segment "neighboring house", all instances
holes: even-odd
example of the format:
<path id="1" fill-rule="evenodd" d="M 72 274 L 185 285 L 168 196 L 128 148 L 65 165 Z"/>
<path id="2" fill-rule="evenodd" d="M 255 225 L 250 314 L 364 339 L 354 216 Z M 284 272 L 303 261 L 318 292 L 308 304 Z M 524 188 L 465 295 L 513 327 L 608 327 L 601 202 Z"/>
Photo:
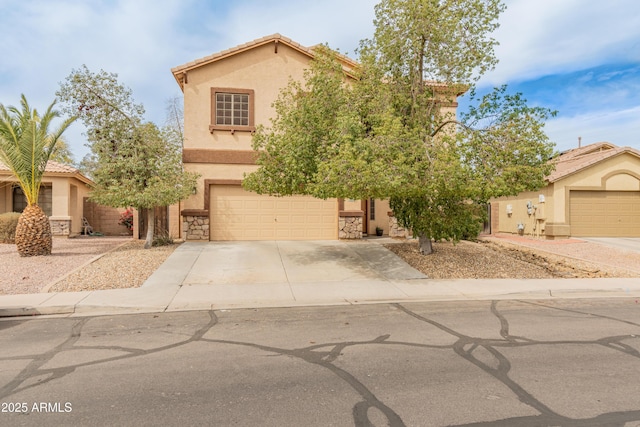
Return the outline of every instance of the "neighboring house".
<path id="1" fill-rule="evenodd" d="M 539 191 L 522 193 L 515 197 L 495 199 L 491 201 L 492 232 L 518 233 L 554 239 L 572 237 L 640 237 L 640 151 L 629 147 L 618 147 L 610 143 L 602 142 L 563 152 L 556 160 L 556 170 L 547 177 L 548 185 Z"/>
<path id="2" fill-rule="evenodd" d="M 92 181 L 83 175 L 75 168 L 53 161 L 48 161 L 40 189 L 38 204 L 49 217 L 53 236 L 72 236 L 80 234 L 82 230 L 83 204 L 83 199 L 88 196 Z M 11 212 L 21 212 L 26 206 L 26 199 L 15 178 L 4 164 L 0 162 L 0 213 Z"/>
<path id="3" fill-rule="evenodd" d="M 131 235 L 130 231 L 124 226 L 118 223 L 121 214 L 125 209 L 112 208 L 96 204 L 88 200 L 93 182 L 78 170 L 70 166 L 53 161 L 48 161 L 40 189 L 38 204 L 49 217 L 53 236 L 74 237 L 83 233 L 83 216 L 86 218 L 94 231 L 104 235 Z M 0 162 L 0 213 L 11 212 L 22 212 L 26 205 L 26 199 L 15 178 L 4 164 Z M 133 233 L 137 233 L 137 226 L 135 222 Z"/>
<path id="4" fill-rule="evenodd" d="M 287 240 L 361 238 L 363 233 L 374 234 L 377 226 L 383 228 L 385 234 L 399 233 L 389 215 L 389 202 L 378 200 L 321 200 L 306 196 L 276 197 L 260 195 L 244 190 L 241 185 L 244 174 L 256 170 L 256 154 L 251 145 L 253 133 L 258 125 L 270 126 L 270 119 L 276 114 L 272 104 L 291 79 L 300 81 L 314 56 L 314 47 L 307 48 L 277 33 L 194 61 L 172 69 L 173 74 L 184 94 L 184 137 L 183 162 L 186 170 L 200 174 L 197 193 L 179 204 L 182 219 L 180 236 L 188 240 Z M 357 64 L 347 57 L 338 55 L 346 76 Z M 455 114 L 456 104 L 442 106 Z"/>

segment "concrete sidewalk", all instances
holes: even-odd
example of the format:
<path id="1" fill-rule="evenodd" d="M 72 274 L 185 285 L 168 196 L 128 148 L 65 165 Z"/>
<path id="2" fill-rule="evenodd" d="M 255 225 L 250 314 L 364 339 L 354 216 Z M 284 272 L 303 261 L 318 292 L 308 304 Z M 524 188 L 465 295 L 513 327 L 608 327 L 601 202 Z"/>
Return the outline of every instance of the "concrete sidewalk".
<path id="1" fill-rule="evenodd" d="M 0 316 L 63 315 L 91 315 L 150 312 L 245 308 L 364 304 L 386 302 L 518 299 L 536 299 L 622 297 L 640 298 L 640 278 L 572 279 L 498 279 L 432 280 L 410 267 L 394 254 L 375 242 L 347 243 L 334 242 L 258 242 L 240 247 L 237 243 L 183 243 L 140 288 L 66 293 L 52 293 L 0 296 Z"/>

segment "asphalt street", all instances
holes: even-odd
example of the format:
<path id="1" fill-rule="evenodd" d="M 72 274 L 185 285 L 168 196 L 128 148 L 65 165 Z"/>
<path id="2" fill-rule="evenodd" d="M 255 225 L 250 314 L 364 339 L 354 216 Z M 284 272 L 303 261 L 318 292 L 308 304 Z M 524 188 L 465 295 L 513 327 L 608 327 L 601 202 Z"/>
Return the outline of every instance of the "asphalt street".
<path id="1" fill-rule="evenodd" d="M 631 426 L 640 424 L 640 302 L 633 298 L 587 300 L 439 302 L 291 308 L 199 311 L 88 317 L 4 319 L 0 321 L 0 425 L 116 425 L 367 426 L 544 426 Z"/>

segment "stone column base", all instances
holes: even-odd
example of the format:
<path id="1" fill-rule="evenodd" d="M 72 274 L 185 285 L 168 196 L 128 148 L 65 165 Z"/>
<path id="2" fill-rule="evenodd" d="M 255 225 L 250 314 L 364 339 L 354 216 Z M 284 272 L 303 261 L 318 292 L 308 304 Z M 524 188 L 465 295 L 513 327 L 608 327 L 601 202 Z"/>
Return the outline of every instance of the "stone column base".
<path id="1" fill-rule="evenodd" d="M 182 236 L 185 241 L 192 240 L 203 240 L 208 241 L 210 238 L 210 233 L 209 216 L 184 216 L 183 219 L 183 236 Z"/>

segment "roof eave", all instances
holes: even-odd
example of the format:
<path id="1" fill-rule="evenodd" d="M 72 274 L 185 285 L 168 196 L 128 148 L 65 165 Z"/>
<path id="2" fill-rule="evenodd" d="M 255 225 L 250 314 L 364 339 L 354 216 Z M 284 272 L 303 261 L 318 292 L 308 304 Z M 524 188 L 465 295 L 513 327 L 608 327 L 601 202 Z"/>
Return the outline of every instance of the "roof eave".
<path id="1" fill-rule="evenodd" d="M 584 166 L 566 173 L 558 177 L 553 179 L 547 178 L 548 183 L 554 183 L 571 176 L 576 174 L 591 167 L 624 154 L 630 154 L 636 157 L 640 158 L 640 151 L 634 149 L 629 147 L 618 147 L 623 148 L 618 151 L 608 156 L 599 159 L 585 165 Z"/>
<path id="2" fill-rule="evenodd" d="M 281 43 L 311 58 L 315 57 L 310 49 L 303 46 L 279 34 L 276 34 L 259 39 L 257 39 L 239 46 L 222 51 L 170 69 L 182 91 L 184 91 L 184 83 L 187 77 L 187 73 L 190 71 L 248 51 L 272 43 L 277 44 Z"/>

